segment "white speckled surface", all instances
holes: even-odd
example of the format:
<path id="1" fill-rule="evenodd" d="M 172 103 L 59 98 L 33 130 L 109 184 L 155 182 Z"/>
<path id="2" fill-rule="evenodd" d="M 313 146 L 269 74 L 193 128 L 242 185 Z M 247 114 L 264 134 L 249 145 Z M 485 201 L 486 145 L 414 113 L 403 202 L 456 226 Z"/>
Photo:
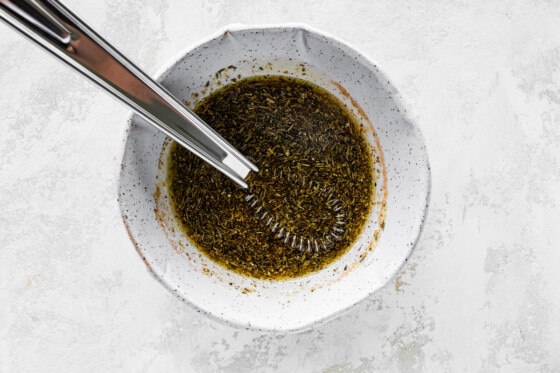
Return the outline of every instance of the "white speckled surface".
<path id="1" fill-rule="evenodd" d="M 400 274 L 387 287 L 335 321 L 303 333 L 286 336 L 240 331 L 212 322 L 181 303 L 150 277 L 130 242 L 122 224 L 116 199 L 117 182 L 127 110 L 5 26 L 0 24 L 0 230 L 0 372 L 71 371 L 183 371 L 206 372 L 289 371 L 327 372 L 418 371 L 526 371 L 555 372 L 560 370 L 560 291 L 558 287 L 560 198 L 560 4 L 553 2 L 413 1 L 219 1 L 89 1 L 66 0 L 67 4 L 148 72 L 155 72 L 180 50 L 231 22 L 254 23 L 304 22 L 342 38 L 376 60 L 402 94 L 412 116 L 423 131 L 432 167 L 431 209 L 420 242 Z"/>

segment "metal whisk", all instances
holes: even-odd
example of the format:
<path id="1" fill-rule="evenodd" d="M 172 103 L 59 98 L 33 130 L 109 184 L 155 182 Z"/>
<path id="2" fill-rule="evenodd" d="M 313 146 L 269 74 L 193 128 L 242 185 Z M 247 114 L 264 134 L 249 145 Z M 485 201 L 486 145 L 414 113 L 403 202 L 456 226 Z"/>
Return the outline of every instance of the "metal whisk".
<path id="1" fill-rule="evenodd" d="M 0 18 L 8 24 L 89 79 L 174 140 L 214 167 L 244 188 L 249 188 L 245 180 L 250 171 L 258 172 L 258 168 L 195 114 L 174 97 L 163 87 L 153 80 L 103 39 L 68 9 L 56 0 L 0 0 Z M 303 252 L 317 252 L 321 249 L 327 250 L 340 240 L 345 231 L 345 215 L 339 202 L 332 194 L 327 195 L 327 189 L 321 189 L 317 197 L 323 199 L 335 220 L 327 233 L 319 237 L 300 235 L 288 229 L 286 223 L 265 208 L 254 193 L 250 191 L 244 199 L 274 237 L 293 249 Z M 309 182 L 305 187 L 313 187 L 313 182 Z"/>

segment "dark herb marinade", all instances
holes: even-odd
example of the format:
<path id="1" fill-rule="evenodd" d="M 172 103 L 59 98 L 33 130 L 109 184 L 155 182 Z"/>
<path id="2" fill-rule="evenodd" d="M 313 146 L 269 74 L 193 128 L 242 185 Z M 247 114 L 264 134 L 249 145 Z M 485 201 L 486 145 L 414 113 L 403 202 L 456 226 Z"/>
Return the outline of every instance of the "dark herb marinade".
<path id="1" fill-rule="evenodd" d="M 203 100 L 194 111 L 207 122 L 260 168 L 259 173 L 251 173 L 248 178 L 249 190 L 240 189 L 233 182 L 177 144 L 173 144 L 170 155 L 168 184 L 175 212 L 185 232 L 198 247 L 212 259 L 228 268 L 248 276 L 265 279 L 281 279 L 301 276 L 322 268 L 344 253 L 356 238 L 363 226 L 372 201 L 374 175 L 367 144 L 358 125 L 338 100 L 321 88 L 294 78 L 269 76 L 244 79 L 220 89 Z M 266 224 L 271 217 L 293 235 L 324 243 L 318 251 L 308 251 L 306 246 L 285 244 Z M 252 194 L 263 208 L 258 215 L 245 199 Z M 337 240 L 328 235 L 333 226 L 343 227 L 343 233 L 337 233 Z M 267 211 L 267 218 L 262 218 L 262 211 Z M 333 203 L 337 204 L 339 211 L 334 211 Z"/>

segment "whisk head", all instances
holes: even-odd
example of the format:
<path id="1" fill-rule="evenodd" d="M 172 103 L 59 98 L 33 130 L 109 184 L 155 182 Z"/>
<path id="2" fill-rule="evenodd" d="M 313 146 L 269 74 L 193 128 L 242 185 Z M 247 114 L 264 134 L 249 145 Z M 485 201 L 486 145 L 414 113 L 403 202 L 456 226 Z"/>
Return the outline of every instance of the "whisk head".
<path id="1" fill-rule="evenodd" d="M 298 185 L 299 188 L 307 188 L 311 190 L 317 188 L 319 192 L 314 194 L 312 198 L 316 199 L 315 204 L 320 203 L 326 207 L 326 216 L 319 216 L 316 220 L 328 220 L 328 217 L 334 217 L 326 233 L 322 233 L 318 231 L 305 234 L 300 234 L 286 227 L 286 223 L 273 213 L 266 209 L 255 194 L 249 193 L 245 195 L 244 200 L 270 234 L 277 240 L 282 241 L 284 245 L 292 249 L 296 249 L 300 252 L 305 252 L 310 253 L 314 251 L 318 253 L 321 249 L 326 250 L 332 247 L 335 241 L 341 241 L 341 236 L 345 234 L 346 230 L 345 214 L 339 199 L 334 197 L 332 193 L 327 193 L 327 188 L 322 187 L 312 180 L 308 182 L 304 179 Z M 288 174 L 288 179 L 297 182 L 297 176 L 290 177 Z"/>

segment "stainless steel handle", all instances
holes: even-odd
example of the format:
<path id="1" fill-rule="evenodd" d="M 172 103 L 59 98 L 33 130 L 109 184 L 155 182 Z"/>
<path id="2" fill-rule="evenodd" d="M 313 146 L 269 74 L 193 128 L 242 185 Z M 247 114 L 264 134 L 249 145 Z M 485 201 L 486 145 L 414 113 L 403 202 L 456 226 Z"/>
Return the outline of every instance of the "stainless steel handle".
<path id="1" fill-rule="evenodd" d="M 157 128 L 229 177 L 239 185 L 246 188 L 247 184 L 244 180 L 251 170 L 257 172 L 258 168 L 190 110 L 181 103 L 159 84 L 154 81 L 97 34 L 69 10 L 56 0 L 0 0 L 0 18 L 20 32 L 103 88 Z"/>

